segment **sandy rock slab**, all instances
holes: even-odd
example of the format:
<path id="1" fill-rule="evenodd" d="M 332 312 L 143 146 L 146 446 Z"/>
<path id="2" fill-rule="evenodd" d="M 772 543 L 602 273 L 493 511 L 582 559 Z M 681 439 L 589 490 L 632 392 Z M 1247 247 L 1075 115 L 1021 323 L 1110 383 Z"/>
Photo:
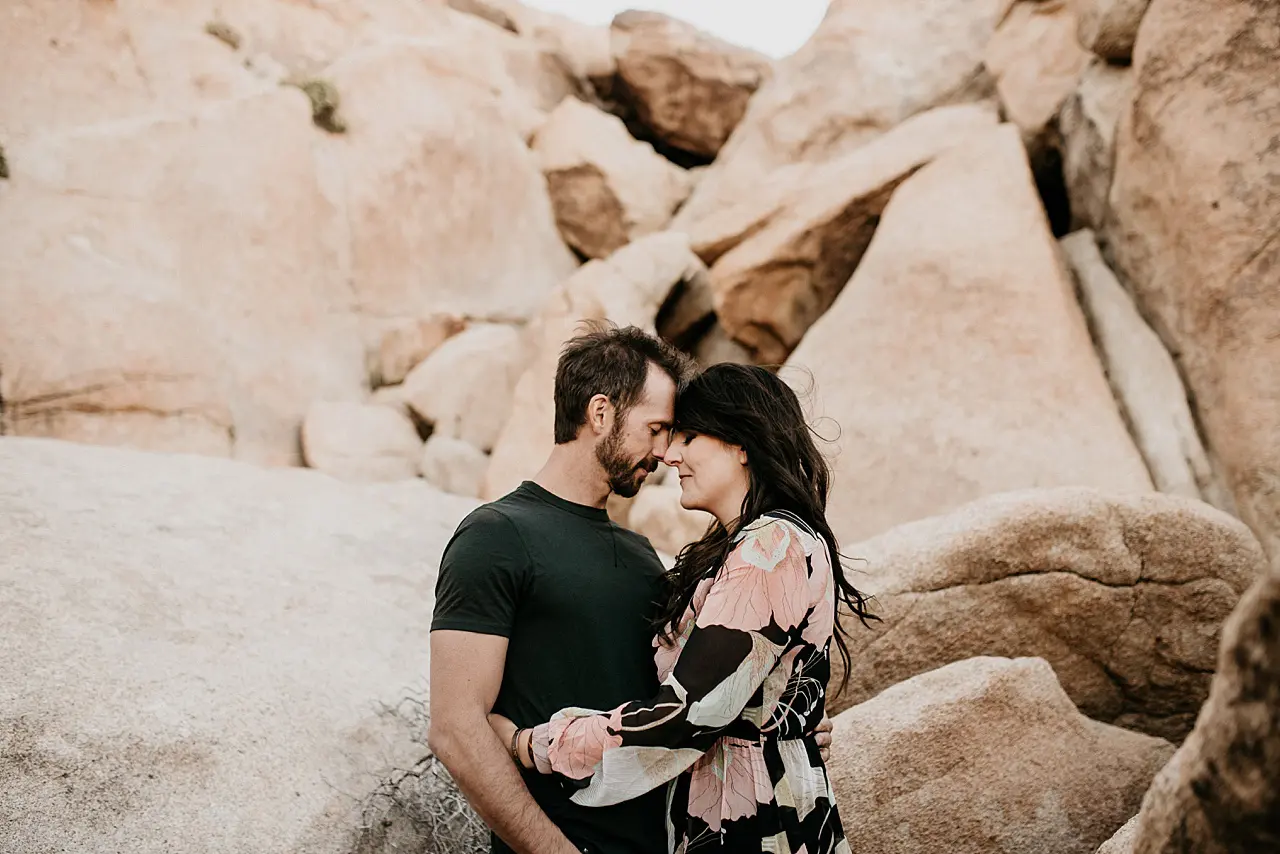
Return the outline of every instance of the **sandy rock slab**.
<path id="1" fill-rule="evenodd" d="M 744 115 L 751 97 L 771 76 L 773 63 L 766 55 L 721 41 L 677 19 L 659 13 L 631 10 L 616 15 L 611 24 L 611 45 L 621 83 L 619 97 L 633 109 L 641 125 L 656 138 L 674 148 L 703 157 L 714 158 Z"/>
<path id="2" fill-rule="evenodd" d="M 1280 262 L 1280 148 L 1276 139 L 1280 96 L 1280 10 L 1274 4 L 1252 0 L 1153 0 L 1146 12 L 1134 50 L 1134 97 L 1117 134 L 1109 216 L 1101 232 L 1113 266 L 1180 365 L 1211 452 L 1220 460 L 1241 515 L 1273 556 L 1280 553 L 1280 350 L 1280 289 L 1276 285 Z"/>
<path id="3" fill-rule="evenodd" d="M 1034 487 L 1081 486 L 1139 492 L 1151 489 L 1150 475 L 1121 417 L 1038 197 L 1018 130 L 1008 123 L 969 137 L 911 175 L 896 188 L 858 268 L 828 311 L 809 329 L 786 363 L 801 378 L 812 375 L 813 419 L 830 418 L 841 430 L 828 515 L 841 541 L 855 542 L 906 522 L 946 512 L 987 494 Z"/>
<path id="4" fill-rule="evenodd" d="M 1014 851 L 1026 854 L 1090 854 L 1131 816 L 1152 776 L 1174 750 L 1166 741 L 1093 721 L 1078 712 L 1059 685 L 1050 666 L 1042 659 L 981 657 L 960 661 L 912 678 L 836 716 L 830 772 L 846 832 L 867 854 L 917 854 L 922 851 L 967 854 Z"/>
<path id="5" fill-rule="evenodd" d="M 444 495 L 421 482 L 355 486 L 306 470 L 270 470 L 199 456 L 153 454 L 44 440 L 4 438 L 0 440 L 0 619 L 5 628 L 0 666 L 0 847 L 13 852 L 126 850 L 143 854 L 293 854 L 299 851 L 346 854 L 358 825 L 360 801 L 392 767 L 407 767 L 421 754 L 405 721 L 384 711 L 424 686 L 435 567 L 454 526 L 477 502 Z"/>
<path id="6" fill-rule="evenodd" d="M 1239 854 L 1280 850 L 1280 561 L 1276 559 L 1269 573 L 1248 590 L 1223 628 L 1217 671 L 1208 699 L 1194 729 L 1172 761 L 1159 774 L 1144 799 L 1134 836 L 1133 854 Z"/>
<path id="7" fill-rule="evenodd" d="M 1221 624 L 1266 564 L 1256 539 L 1238 520 L 1197 501 L 1152 493 L 1126 496 L 1085 489 L 1015 491 L 975 502 L 951 514 L 900 527 L 876 539 L 847 547 L 852 567 L 863 570 L 852 578 L 876 596 L 872 608 L 882 619 L 871 634 L 856 624 L 849 626 L 855 641 L 848 689 L 834 707 L 856 703 L 908 677 L 966 657 L 988 655 L 1041 657 L 1051 663 L 1067 695 L 1090 717 L 1178 741 L 1187 735 L 1210 689 Z"/>

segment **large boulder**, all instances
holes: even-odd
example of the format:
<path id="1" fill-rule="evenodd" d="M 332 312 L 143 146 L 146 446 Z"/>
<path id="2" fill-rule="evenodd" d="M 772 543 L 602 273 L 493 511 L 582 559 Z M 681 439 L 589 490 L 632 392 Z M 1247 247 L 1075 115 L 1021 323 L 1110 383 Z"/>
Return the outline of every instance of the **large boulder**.
<path id="1" fill-rule="evenodd" d="M 1090 720 L 1076 710 L 1043 659 L 983 657 L 964 660 L 912 678 L 835 717 L 830 774 L 846 829 L 864 854 L 917 854 L 923 852 L 971 854 L 1016 850 L 1020 854 L 1090 854 L 1134 813 L 1151 778 L 1174 750 L 1167 742 Z"/>
<path id="2" fill-rule="evenodd" d="M 149 110 L 121 100 L 116 113 L 87 111 L 94 125 L 5 138 L 10 178 L 0 184 L 0 388 L 5 432 L 157 449 L 228 455 L 265 464 L 299 463 L 298 428 L 312 400 L 362 400 L 368 385 L 366 353 L 377 353 L 387 331 L 442 310 L 482 318 L 524 320 L 577 265 L 556 230 L 542 175 L 504 112 L 504 91 L 488 67 L 505 67 L 489 37 L 516 38 L 450 10 L 421 6 L 422 21 L 403 4 L 370 4 L 366 15 L 352 15 L 346 42 L 317 10 L 285 16 L 282 3 L 262 3 L 260 12 L 228 2 L 222 13 L 253 22 L 242 45 L 306 68 L 341 53 L 319 76 L 282 88 L 272 79 L 231 100 L 154 98 Z M 166 8 L 155 22 L 105 6 L 82 19 L 73 56 L 114 56 L 127 65 L 138 27 L 177 32 L 190 32 L 232 58 L 233 48 L 201 29 L 216 4 L 191 0 Z M 424 26 L 429 37 L 388 39 L 392 25 Z M 161 87 L 177 84 L 165 64 L 148 69 Z M 125 97 L 104 69 L 103 101 Z M 14 75 L 24 81 L 63 73 L 59 67 Z M 14 53 L 20 65 L 35 47 Z M 338 115 L 317 112 L 326 102 Z M 164 55 L 180 67 L 182 55 Z"/>
<path id="3" fill-rule="evenodd" d="M 636 238 L 662 230 L 692 186 L 686 172 L 655 152 L 651 145 L 632 138 L 621 120 L 575 98 L 564 99 L 536 134 L 533 147 L 546 180 L 560 233 L 568 244 L 587 258 L 604 258 Z"/>
<path id="4" fill-rule="evenodd" d="M 671 291 L 707 274 L 704 264 L 691 252 L 686 234 L 663 232 L 639 239 L 608 258 L 587 263 L 550 295 L 531 327 L 532 355 L 515 388 L 510 415 L 493 450 L 481 495 L 487 501 L 501 496 L 538 471 L 554 445 L 554 382 L 556 365 L 564 342 L 576 335 L 583 320 L 609 320 L 620 326 L 633 325 L 653 331 L 655 317 Z"/>
<path id="5" fill-rule="evenodd" d="M 701 538 L 715 517 L 703 511 L 685 509 L 681 504 L 682 491 L 678 479 L 666 478 L 662 483 L 650 485 L 646 483 L 630 506 L 627 518 L 629 527 L 647 538 L 658 551 L 672 555 L 678 554 L 683 547 Z"/>
<path id="6" fill-rule="evenodd" d="M 770 76 L 773 62 L 761 53 L 723 42 L 682 21 L 660 13 L 632 10 L 617 15 L 611 23 L 611 41 L 620 85 L 617 97 L 629 106 L 646 132 L 672 148 L 710 159 L 715 157 L 743 116 L 751 96 Z"/>
<path id="7" fill-rule="evenodd" d="M 435 567 L 454 526 L 477 502 L 443 495 L 421 482 L 355 486 L 306 470 L 270 471 L 225 460 L 89 447 L 45 440 L 4 438 L 0 451 L 0 621 L 5 627 L 5 652 L 0 661 L 0 814 L 4 816 L 4 851 L 131 851 L 137 854 L 348 853 L 362 819 L 362 802 L 394 768 L 409 768 L 426 750 L 391 708 L 423 688 Z"/>
<path id="8" fill-rule="evenodd" d="M 419 470 L 423 478 L 432 485 L 446 492 L 467 497 L 478 497 L 488 463 L 488 456 L 466 441 L 442 435 L 432 435 L 423 447 L 419 464 Z"/>
<path id="9" fill-rule="evenodd" d="M 366 338 L 374 345 L 390 323 L 442 311 L 482 319 L 516 320 L 531 317 L 545 295 L 577 266 L 560 239 L 538 163 L 503 116 L 500 101 L 446 63 L 435 41 L 405 41 L 374 46 L 345 56 L 325 72 L 342 96 L 342 112 L 351 132 L 326 139 L 341 181 L 349 226 L 351 278 L 356 304 L 368 327 Z"/>
<path id="10" fill-rule="evenodd" d="M 467 322 L 458 316 L 446 313 L 433 313 L 425 317 L 408 319 L 397 322 L 385 330 L 375 350 L 370 352 L 369 365 L 370 383 L 376 387 L 396 385 L 402 383 L 408 373 L 447 340 L 464 329 Z"/>
<path id="11" fill-rule="evenodd" d="M 1007 119 L 1018 125 L 1033 154 L 1041 154 L 1048 142 L 1048 131 L 1062 104 L 1074 90 L 1082 72 L 1088 63 L 1090 54 L 1079 45 L 1076 36 L 1076 16 L 1070 0 L 1020 0 L 1013 7 L 985 48 L 984 63 L 988 71 L 995 79 L 997 92 Z"/>
<path id="12" fill-rule="evenodd" d="M 1249 854 L 1280 850 L 1280 560 L 1275 559 L 1269 574 L 1255 581 L 1223 628 L 1220 652 L 1209 698 L 1193 730 L 1173 760 L 1161 771 L 1145 797 L 1134 836 L 1133 854 Z"/>
<path id="13" fill-rule="evenodd" d="M 752 197 L 760 180 L 781 166 L 802 162 L 819 162 L 858 147 L 918 112 L 940 105 L 985 98 L 993 93 L 994 82 L 983 68 L 983 50 L 1014 0 L 834 0 L 814 35 L 797 52 L 776 65 L 774 75 L 751 99 L 747 113 L 676 218 L 675 228 L 684 229 L 721 207 Z"/>
<path id="14" fill-rule="evenodd" d="M 1200 502 L 1152 493 L 1132 497 L 1082 489 L 1016 491 L 975 502 L 952 514 L 906 525 L 847 550 L 867 572 L 854 578 L 876 596 L 874 638 L 859 643 L 850 670 L 849 692 L 836 706 L 856 703 L 903 679 L 953 661 L 976 655 L 1037 656 L 1050 661 L 1067 693 L 1088 716 L 1176 740 L 1185 736 L 1208 692 L 1220 624 L 1265 564 L 1257 541 L 1241 522 Z"/>
<path id="15" fill-rule="evenodd" d="M 1132 491 L 1152 488 L 1146 468 L 1121 419 L 1039 203 L 1017 128 L 1004 124 L 948 151 L 900 184 L 856 273 L 828 312 L 810 330 L 786 363 L 811 373 L 816 383 L 815 417 L 831 417 L 842 431 L 828 513 L 839 538 L 850 543 L 901 523 L 945 512 L 981 496 L 1023 487 L 1081 485 Z"/>
<path id="16" fill-rule="evenodd" d="M 981 132 L 996 127 L 995 110 L 975 104 L 936 108 L 911 118 L 865 146 L 819 165 L 779 170 L 754 199 L 722 210 L 697 224 L 691 235 L 695 250 L 711 266 L 712 306 L 722 327 L 749 350 L 758 363 L 781 364 L 812 324 L 830 307 L 860 262 L 894 190 L 909 175 L 948 149 Z"/>
<path id="17" fill-rule="evenodd" d="M 402 393 L 409 408 L 439 436 L 464 440 L 481 451 L 491 451 L 511 412 L 513 390 L 525 364 L 525 348 L 519 329 L 503 324 L 474 324 L 465 331 L 449 339 L 411 372 L 403 384 Z"/>
<path id="18" fill-rule="evenodd" d="M 1152 329 L 1143 320 L 1130 295 L 1126 293 L 1104 261 L 1092 231 L 1085 229 L 1067 236 L 1059 243 L 1075 278 L 1084 308 L 1110 383 L 1136 443 L 1145 460 L 1157 491 L 1204 500 L 1226 511 L 1235 512 L 1231 496 L 1205 452 L 1176 364 Z"/>
<path id="19" fill-rule="evenodd" d="M 389 481 L 417 477 L 423 442 L 410 418 L 402 411 L 377 403 L 317 401 L 310 407 L 302 426 L 301 440 L 304 459 L 308 466 L 344 480 L 357 481 Z"/>
<path id="20" fill-rule="evenodd" d="M 1280 311 L 1280 290 L 1275 284 L 1280 264 L 1280 197 L 1274 177 L 1280 173 L 1280 145 L 1276 144 L 1276 116 L 1280 111 L 1280 57 L 1275 34 L 1280 25 L 1276 5 L 1248 0 L 1154 0 L 1145 16 L 1135 50 L 1136 92 L 1132 109 L 1123 117 L 1116 143 L 1116 164 L 1105 236 L 1114 265 L 1165 342 L 1178 359 L 1210 447 L 1223 464 L 1243 519 L 1257 532 L 1269 552 L 1280 555 L 1280 488 L 1280 342 L 1275 320 Z"/>
<path id="21" fill-rule="evenodd" d="M 0 386 L 5 432 L 165 450 L 227 454 L 266 465 L 300 463 L 298 429 L 314 399 L 357 400 L 365 391 L 364 356 L 348 278 L 346 210 L 316 163 L 317 135 L 307 98 L 296 89 L 276 89 L 207 107 L 193 114 L 170 114 L 41 136 L 8 146 L 13 175 L 0 190 Z"/>
<path id="22" fill-rule="evenodd" d="M 264 85 L 227 46 L 205 33 L 202 26 L 174 30 L 156 10 L 127 3 L 90 3 L 74 0 L 7 0 L 0 16 L 0 76 L 10 83 L 0 88 L 0 130 L 7 145 L 36 135 L 156 112 L 183 111 L 219 100 L 241 97 L 260 90 Z"/>
<path id="23" fill-rule="evenodd" d="M 1132 854 L 1137 828 L 1137 815 L 1128 821 L 1109 839 L 1098 848 L 1096 854 Z"/>
<path id="24" fill-rule="evenodd" d="M 1082 73 L 1078 86 L 1063 104 L 1057 122 L 1062 160 L 1063 177 L 1067 192 L 1073 227 L 1098 228 L 1104 224 L 1114 164 L 1115 135 L 1120 117 L 1132 98 L 1133 70 L 1129 67 L 1117 67 L 1096 59 Z"/>
<path id="25" fill-rule="evenodd" d="M 1077 27 L 1078 40 L 1083 47 L 1103 58 L 1115 62 L 1125 62 L 1131 59 L 1140 24 L 1151 0 L 1071 0 L 1075 5 L 1078 18 Z"/>

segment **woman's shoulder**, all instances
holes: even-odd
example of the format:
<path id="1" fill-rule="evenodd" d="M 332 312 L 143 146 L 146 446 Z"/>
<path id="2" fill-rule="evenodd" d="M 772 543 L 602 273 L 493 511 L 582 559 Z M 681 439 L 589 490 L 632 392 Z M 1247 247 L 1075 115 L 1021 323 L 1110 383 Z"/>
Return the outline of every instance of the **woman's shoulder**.
<path id="1" fill-rule="evenodd" d="M 761 515 L 740 530 L 736 539 L 739 546 L 750 540 L 787 538 L 796 541 L 807 555 L 811 553 L 820 541 L 817 535 L 807 523 L 795 514 L 785 510 L 771 510 Z"/>

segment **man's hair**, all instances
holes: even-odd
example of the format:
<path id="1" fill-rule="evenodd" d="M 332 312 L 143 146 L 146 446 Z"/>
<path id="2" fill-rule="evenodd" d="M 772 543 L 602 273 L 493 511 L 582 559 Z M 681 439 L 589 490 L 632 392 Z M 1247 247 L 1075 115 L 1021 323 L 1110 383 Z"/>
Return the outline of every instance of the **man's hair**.
<path id="1" fill-rule="evenodd" d="M 558 361 L 554 389 L 555 415 L 555 444 L 563 444 L 574 440 L 587 419 L 587 405 L 594 395 L 603 394 L 612 402 L 620 419 L 639 401 L 643 393 L 650 362 L 672 378 L 679 391 L 693 373 L 693 360 L 672 345 L 634 326 L 618 327 L 610 322 L 586 321 L 585 330 L 565 343 Z"/>

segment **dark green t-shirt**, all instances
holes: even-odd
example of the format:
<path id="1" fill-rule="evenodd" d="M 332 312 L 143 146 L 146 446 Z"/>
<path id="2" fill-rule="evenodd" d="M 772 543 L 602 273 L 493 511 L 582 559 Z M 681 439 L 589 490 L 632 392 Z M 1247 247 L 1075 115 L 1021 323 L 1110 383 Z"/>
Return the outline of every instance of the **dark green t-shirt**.
<path id="1" fill-rule="evenodd" d="M 566 501 L 528 480 L 509 495 L 476 509 L 462 522 L 443 553 L 432 628 L 497 635 L 509 638 L 504 677 L 494 709 L 524 728 L 546 722 L 558 710 L 572 706 L 604 711 L 655 695 L 659 688 L 653 656 L 651 619 L 656 609 L 663 566 L 647 540 L 610 522 L 606 511 Z M 526 772 L 524 779 L 536 802 L 579 848 L 595 854 L 661 854 L 666 851 L 665 786 L 627 803 L 606 807 L 581 807 L 568 800 L 574 790 L 555 776 Z M 510 849 L 494 836 L 493 851 L 507 853 Z"/>

